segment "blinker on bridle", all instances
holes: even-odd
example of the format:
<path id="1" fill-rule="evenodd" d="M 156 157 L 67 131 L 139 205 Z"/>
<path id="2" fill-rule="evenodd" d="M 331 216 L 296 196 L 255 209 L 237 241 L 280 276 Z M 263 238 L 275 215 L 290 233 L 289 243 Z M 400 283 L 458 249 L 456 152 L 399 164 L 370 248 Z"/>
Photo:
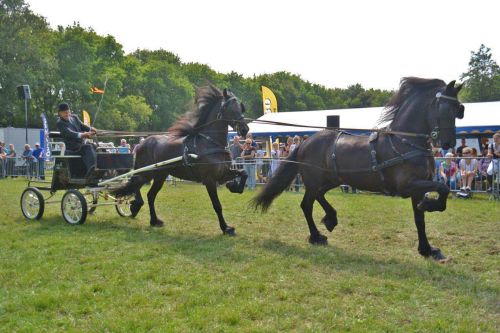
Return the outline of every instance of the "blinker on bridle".
<path id="1" fill-rule="evenodd" d="M 464 107 L 462 103 L 458 100 L 458 98 L 445 95 L 441 92 L 437 92 L 435 96 L 437 100 L 439 106 L 441 99 L 449 100 L 455 102 L 459 105 L 458 111 L 455 114 L 455 118 L 462 119 L 464 116 Z M 438 126 L 435 127 L 430 134 L 430 136 L 433 140 L 437 140 L 439 137 L 440 129 L 441 129 L 439 125 L 440 123 L 440 117 L 438 117 Z"/>
<path id="2" fill-rule="evenodd" d="M 221 120 L 222 118 L 223 113 L 230 101 L 235 100 L 241 104 L 241 103 L 237 97 L 233 96 L 227 99 L 223 98 L 220 109 L 217 115 L 217 120 Z M 241 116 L 238 120 L 234 120 L 230 122 L 230 124 L 237 132 L 239 128 L 239 123 L 244 117 L 242 114 Z M 235 123 L 236 121 L 236 125 Z"/>

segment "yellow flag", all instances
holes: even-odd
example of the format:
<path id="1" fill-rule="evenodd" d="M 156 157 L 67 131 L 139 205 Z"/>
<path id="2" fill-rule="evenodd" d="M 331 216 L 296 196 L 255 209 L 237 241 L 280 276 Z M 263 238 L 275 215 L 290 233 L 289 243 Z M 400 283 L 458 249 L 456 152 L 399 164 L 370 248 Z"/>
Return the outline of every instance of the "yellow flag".
<path id="1" fill-rule="evenodd" d="M 83 123 L 88 126 L 90 126 L 91 122 L 90 121 L 90 116 L 88 112 L 84 110 L 83 111 Z"/>
<path id="2" fill-rule="evenodd" d="M 264 114 L 278 112 L 278 107 L 276 98 L 273 92 L 268 88 L 264 86 L 262 86 L 263 109 Z"/>

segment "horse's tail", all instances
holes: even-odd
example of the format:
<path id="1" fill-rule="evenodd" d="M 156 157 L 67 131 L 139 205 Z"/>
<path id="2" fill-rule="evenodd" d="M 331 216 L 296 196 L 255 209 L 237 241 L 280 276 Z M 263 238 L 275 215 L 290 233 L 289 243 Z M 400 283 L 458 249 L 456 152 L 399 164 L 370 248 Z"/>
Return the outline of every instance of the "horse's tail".
<path id="1" fill-rule="evenodd" d="M 273 174 L 270 180 L 259 194 L 252 200 L 252 204 L 256 209 L 260 208 L 265 213 L 275 198 L 279 196 L 291 183 L 297 175 L 299 167 L 297 161 L 297 156 L 300 146 L 294 149 L 287 159 L 281 162 L 279 167 Z"/>

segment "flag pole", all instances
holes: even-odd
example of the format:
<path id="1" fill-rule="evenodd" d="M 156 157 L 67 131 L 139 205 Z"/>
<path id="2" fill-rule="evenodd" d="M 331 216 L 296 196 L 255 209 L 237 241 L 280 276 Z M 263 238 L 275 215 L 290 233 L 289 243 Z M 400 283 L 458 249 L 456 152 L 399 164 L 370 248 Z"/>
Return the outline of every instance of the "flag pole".
<path id="1" fill-rule="evenodd" d="M 103 93 L 101 95 L 100 102 L 99 100 L 98 108 L 94 116 L 94 121 L 93 119 L 92 125 L 96 124 L 95 123 L 97 118 L 97 116 L 100 110 L 101 106 L 106 89 L 107 81 L 108 81 L 108 77 L 106 74 L 106 78 L 104 84 Z M 90 126 L 92 127 L 94 126 Z"/>

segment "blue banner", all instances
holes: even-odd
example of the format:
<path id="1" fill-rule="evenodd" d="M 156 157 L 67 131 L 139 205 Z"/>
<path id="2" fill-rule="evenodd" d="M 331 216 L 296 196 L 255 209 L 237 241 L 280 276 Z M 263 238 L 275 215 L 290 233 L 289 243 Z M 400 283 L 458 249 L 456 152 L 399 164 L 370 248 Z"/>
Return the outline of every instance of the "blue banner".
<path id="1" fill-rule="evenodd" d="M 50 147 L 48 139 L 49 139 L 49 132 L 48 123 L 46 117 L 44 113 L 41 113 L 42 122 L 43 124 L 44 138 L 43 142 L 44 148 L 44 152 L 45 160 L 48 161 L 50 160 L 51 154 Z"/>

